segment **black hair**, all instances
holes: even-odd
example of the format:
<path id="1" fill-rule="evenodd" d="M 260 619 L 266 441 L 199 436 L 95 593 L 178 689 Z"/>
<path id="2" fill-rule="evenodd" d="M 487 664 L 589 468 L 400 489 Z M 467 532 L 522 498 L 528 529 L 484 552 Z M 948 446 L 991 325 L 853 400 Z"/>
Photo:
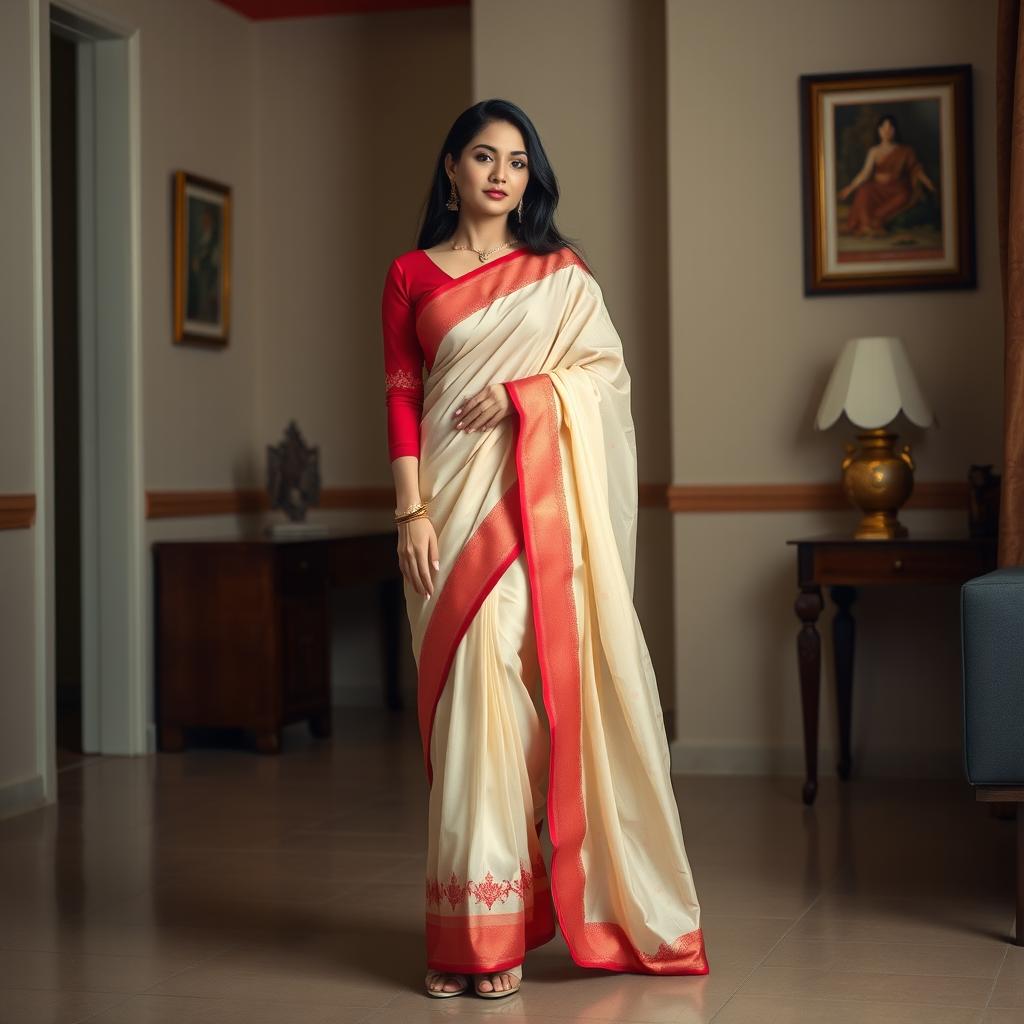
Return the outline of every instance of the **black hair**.
<path id="1" fill-rule="evenodd" d="M 876 136 L 879 129 L 883 123 L 887 121 L 891 122 L 894 130 L 894 139 L 897 140 L 900 138 L 900 131 L 898 122 L 894 114 L 887 113 L 879 117 L 875 125 Z"/>
<path id="2" fill-rule="evenodd" d="M 528 183 L 523 196 L 523 216 L 520 224 L 517 208 L 508 213 L 508 231 L 520 244 L 538 254 L 548 254 L 567 246 L 583 258 L 578 243 L 563 236 L 553 222 L 560 193 L 555 175 L 533 123 L 520 107 L 507 100 L 493 98 L 480 101 L 462 112 L 450 127 L 439 153 L 417 240 L 417 248 L 429 248 L 452 236 L 458 223 L 458 212 L 446 209 L 452 187 L 445 168 L 445 156 L 450 153 L 456 162 L 470 141 L 490 123 L 503 120 L 517 127 L 524 138 L 529 170 Z"/>

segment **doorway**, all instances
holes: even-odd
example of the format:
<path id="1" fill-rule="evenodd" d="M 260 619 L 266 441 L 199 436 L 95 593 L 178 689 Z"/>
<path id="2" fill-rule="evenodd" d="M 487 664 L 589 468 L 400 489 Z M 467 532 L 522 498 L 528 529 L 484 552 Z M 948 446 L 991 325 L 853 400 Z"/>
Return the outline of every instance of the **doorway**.
<path id="1" fill-rule="evenodd" d="M 139 224 L 138 33 L 100 17 L 38 0 L 41 59 L 40 103 L 43 129 L 41 148 L 44 262 L 49 261 L 51 290 L 40 341 L 44 399 L 37 432 L 48 495 L 43 496 L 44 606 L 38 649 L 44 652 L 38 680 L 50 734 L 47 794 L 57 795 L 53 773 L 95 754 L 142 754 L 150 751 L 145 656 L 146 569 L 142 481 Z"/>
<path id="2" fill-rule="evenodd" d="M 51 218 L 52 270 L 53 376 L 54 590 L 56 754 L 58 771 L 80 761 L 85 753 L 82 738 L 82 648 L 80 462 L 79 263 L 77 126 L 77 46 L 75 40 L 54 27 L 50 37 Z"/>

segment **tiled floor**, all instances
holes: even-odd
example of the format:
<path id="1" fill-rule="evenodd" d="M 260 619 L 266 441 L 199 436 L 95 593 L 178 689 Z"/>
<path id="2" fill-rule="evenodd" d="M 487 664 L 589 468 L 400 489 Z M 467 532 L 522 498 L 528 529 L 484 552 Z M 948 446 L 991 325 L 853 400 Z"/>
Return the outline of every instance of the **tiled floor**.
<path id="1" fill-rule="evenodd" d="M 499 1015 L 506 1024 L 582 1021 L 741 1024 L 1024 1023 L 1024 949 L 1011 946 L 1014 821 L 994 819 L 964 783 L 824 782 L 814 811 L 802 807 L 799 779 L 676 778 L 686 843 L 702 905 L 710 973 L 707 977 L 652 977 L 588 970 L 574 966 L 560 937 L 527 955 L 520 994 L 491 1002 L 471 995 L 436 1001 L 422 994 L 425 785 L 414 716 L 362 711 L 339 716 L 333 742 L 313 741 L 300 726 L 288 728 L 281 757 L 210 748 L 144 759 L 106 758 L 82 762 L 61 772 L 59 806 L 0 822 L 0 1024 L 413 1024 L 457 1016 Z"/>

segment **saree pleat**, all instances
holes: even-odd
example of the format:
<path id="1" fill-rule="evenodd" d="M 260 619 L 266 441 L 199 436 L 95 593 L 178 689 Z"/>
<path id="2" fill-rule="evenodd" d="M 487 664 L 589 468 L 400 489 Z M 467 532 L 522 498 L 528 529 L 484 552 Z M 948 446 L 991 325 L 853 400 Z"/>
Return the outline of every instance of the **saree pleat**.
<path id="1" fill-rule="evenodd" d="M 450 677 L 438 703 L 431 740 L 433 772 L 429 811 L 427 929 L 431 968 L 453 971 L 499 970 L 521 962 L 526 950 L 553 938 L 554 926 L 547 877 L 537 825 L 544 813 L 548 740 L 546 724 L 536 705 L 541 686 L 528 621 L 521 611 L 529 603 L 525 556 L 514 560 L 479 608 L 456 655 Z"/>
<path id="2" fill-rule="evenodd" d="M 430 795 L 427 877 L 427 965 L 449 971 L 499 970 L 521 962 L 527 950 L 553 938 L 555 919 L 577 964 L 611 970 L 656 974 L 708 974 L 699 908 L 670 779 L 668 746 L 653 667 L 633 603 L 637 502 L 636 451 L 630 407 L 630 382 L 619 340 L 595 280 L 574 252 L 567 249 L 545 256 L 529 253 L 438 288 L 420 313 L 417 327 L 431 354 L 424 396 L 419 487 L 429 497 L 442 566 L 429 602 L 407 585 L 406 596 L 419 675 L 419 716 Z M 515 413 L 483 432 L 455 431 L 450 414 L 460 401 L 493 381 L 505 384 Z M 541 849 L 538 829 L 546 817 L 554 850 L 549 874 Z"/>

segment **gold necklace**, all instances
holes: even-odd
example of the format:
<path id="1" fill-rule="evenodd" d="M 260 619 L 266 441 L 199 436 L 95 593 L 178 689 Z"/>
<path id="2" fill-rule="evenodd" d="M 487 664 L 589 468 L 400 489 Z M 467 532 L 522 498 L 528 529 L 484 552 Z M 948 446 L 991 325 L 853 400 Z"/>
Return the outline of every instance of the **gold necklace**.
<path id="1" fill-rule="evenodd" d="M 471 246 L 452 244 L 452 250 L 471 250 L 477 254 L 481 263 L 485 262 L 490 255 L 500 249 L 511 245 L 511 241 L 506 241 L 488 250 L 477 250 Z"/>

